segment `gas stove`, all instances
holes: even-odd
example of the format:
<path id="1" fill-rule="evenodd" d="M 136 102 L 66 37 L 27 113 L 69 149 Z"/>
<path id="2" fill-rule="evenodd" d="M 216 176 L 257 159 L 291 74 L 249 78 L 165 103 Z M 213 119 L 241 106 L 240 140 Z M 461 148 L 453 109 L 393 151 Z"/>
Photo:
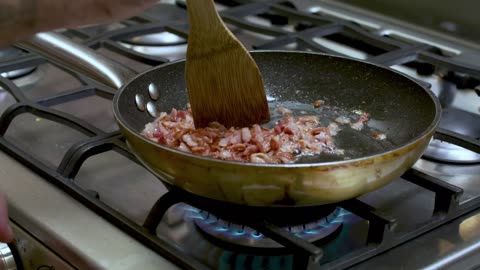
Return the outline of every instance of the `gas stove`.
<path id="1" fill-rule="evenodd" d="M 0 249 L 4 257 L 15 258 L 19 269 L 366 269 L 472 269 L 480 265 L 478 255 L 480 232 L 480 141 L 479 109 L 480 77 L 480 44 L 455 36 L 456 24 L 445 21 L 438 30 L 340 2 L 316 0 L 216 1 L 222 17 L 238 38 L 250 49 L 318 51 L 370 61 L 402 72 L 430 89 L 439 97 L 444 110 L 441 123 L 424 156 L 400 178 L 380 189 L 355 199 L 326 207 L 311 207 L 299 209 L 258 209 L 212 202 L 163 184 L 138 162 L 126 146 L 114 120 L 111 102 L 115 91 L 91 81 L 80 74 L 61 69 L 39 56 L 13 47 L 0 50 L 0 177 L 0 189 L 8 198 L 11 223 L 16 235 L 14 243 Z M 188 20 L 184 1 L 164 1 L 134 18 L 111 24 L 58 30 L 63 34 L 139 72 L 154 66 L 185 58 Z"/>

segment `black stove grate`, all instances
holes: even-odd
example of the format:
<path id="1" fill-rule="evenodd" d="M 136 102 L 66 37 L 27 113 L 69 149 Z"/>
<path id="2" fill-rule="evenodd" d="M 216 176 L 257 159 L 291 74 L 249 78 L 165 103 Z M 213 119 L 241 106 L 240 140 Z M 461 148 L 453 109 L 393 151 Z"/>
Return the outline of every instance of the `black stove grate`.
<path id="1" fill-rule="evenodd" d="M 59 95 L 39 100 L 29 100 L 11 80 L 0 76 L 0 86 L 11 94 L 17 102 L 5 111 L 0 120 L 0 148 L 52 183 L 56 185 L 115 225 L 158 253 L 186 269 L 207 269 L 206 266 L 182 253 L 161 236 L 157 236 L 154 232 L 166 210 L 172 205 L 183 202 L 221 217 L 225 213 L 220 206 L 174 188 L 157 201 L 142 227 L 99 200 L 95 193 L 82 189 L 72 182 L 86 158 L 108 151 L 115 151 L 129 158 L 134 162 L 138 162 L 127 148 L 119 131 L 105 132 L 89 123 L 74 116 L 52 109 L 51 106 L 94 95 L 111 99 L 114 94 L 113 90 L 84 79 L 81 75 L 72 73 L 84 85 Z M 221 13 L 226 22 L 238 28 L 273 37 L 269 40 L 253 45 L 252 49 L 282 49 L 285 45 L 295 42 L 300 49 L 337 54 L 333 51 L 316 43 L 313 38 L 326 37 L 339 42 L 352 42 L 370 53 L 369 61 L 386 66 L 416 63 L 419 72 L 442 70 L 468 78 L 473 87 L 479 87 L 480 69 L 456 62 L 455 58 L 443 55 L 439 49 L 423 44 L 411 44 L 384 36 L 379 36 L 352 22 L 341 20 L 321 14 L 309 14 L 295 10 L 289 1 L 217 1 L 232 6 Z M 480 196 L 460 205 L 459 197 L 464 190 L 411 168 L 402 178 L 435 193 L 434 213 L 428 222 L 396 238 L 390 232 L 396 223 L 394 218 L 384 215 L 371 206 L 357 199 L 341 202 L 339 206 L 370 222 L 366 246 L 327 264 L 319 265 L 318 261 L 322 258 L 322 248 L 302 240 L 259 217 L 248 225 L 283 245 L 295 254 L 295 269 L 310 268 L 346 268 L 416 237 L 480 206 Z M 79 141 L 68 150 L 59 166 L 55 168 L 44 163 L 3 137 L 11 122 L 16 116 L 27 112 L 66 125 L 88 136 L 85 140 Z M 124 22 L 125 27 L 92 35 L 88 31 L 77 29 L 66 30 L 65 35 L 82 39 L 84 44 L 92 48 L 104 48 L 136 61 L 149 65 L 156 65 L 168 62 L 165 58 L 141 54 L 118 44 L 122 40 L 136 36 L 166 31 L 184 37 L 188 36 L 187 14 L 180 3 L 176 8 L 178 13 L 183 14 L 183 20 L 167 21 L 153 21 L 150 16 L 139 16 Z M 455 144 L 479 153 L 480 147 L 478 140 L 448 130 L 438 129 L 434 138 Z M 27 54 L 0 63 L 0 72 L 39 65 L 47 61 L 37 55 Z M 271 20 L 272 26 L 263 26 L 247 21 L 245 17 L 254 15 Z M 249 220 L 251 213 L 238 209 L 237 213 L 242 219 Z M 293 21 L 295 26 L 294 31 L 287 31 L 282 26 Z"/>

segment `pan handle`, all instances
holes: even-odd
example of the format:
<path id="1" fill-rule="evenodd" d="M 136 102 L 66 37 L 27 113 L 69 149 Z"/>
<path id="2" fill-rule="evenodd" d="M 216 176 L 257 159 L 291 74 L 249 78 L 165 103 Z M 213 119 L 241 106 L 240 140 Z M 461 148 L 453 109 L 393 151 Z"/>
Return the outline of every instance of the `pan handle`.
<path id="1" fill-rule="evenodd" d="M 29 39 L 15 43 L 16 46 L 31 52 L 36 53 L 46 58 L 52 62 L 62 67 L 72 71 L 80 73 L 98 82 L 115 89 L 119 89 L 137 74 L 136 72 L 99 54 L 92 49 L 82 45 L 60 34 L 51 32 L 46 32 L 36 34 Z"/>

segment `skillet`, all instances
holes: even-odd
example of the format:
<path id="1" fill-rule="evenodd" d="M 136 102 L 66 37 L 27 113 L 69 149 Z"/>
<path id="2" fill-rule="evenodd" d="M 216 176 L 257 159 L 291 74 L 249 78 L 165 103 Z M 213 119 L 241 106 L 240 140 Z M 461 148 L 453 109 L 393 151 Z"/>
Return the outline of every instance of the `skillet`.
<path id="1" fill-rule="evenodd" d="M 348 127 L 343 128 L 335 138 L 336 145 L 345 150 L 345 155 L 324 155 L 302 158 L 294 164 L 265 164 L 225 161 L 182 152 L 150 141 L 140 134 L 146 123 L 153 121 L 160 111 L 170 112 L 172 108 L 183 109 L 189 101 L 185 83 L 185 60 L 173 62 L 158 66 L 139 74 L 61 35 L 54 33 L 39 33 L 29 40 L 18 42 L 18 46 L 44 56 L 53 63 L 78 72 L 108 86 L 119 90 L 112 101 L 115 118 L 130 148 L 142 163 L 164 183 L 201 197 L 238 205 L 259 206 L 308 206 L 329 204 L 353 198 L 380 188 L 401 175 L 419 159 L 425 150 L 439 122 L 441 111 L 438 100 L 431 91 L 396 71 L 359 60 L 311 52 L 285 51 L 255 51 L 251 52 L 262 74 L 273 120 L 279 120 L 274 107 L 283 106 L 292 110 L 295 116 L 307 113 L 331 119 L 340 115 L 346 116 L 361 112 L 368 112 L 371 117 L 363 131 L 356 131 Z M 385 133 L 386 140 L 377 140 L 371 135 L 375 132 Z M 314 108 L 313 101 L 323 99 L 326 106 Z"/>

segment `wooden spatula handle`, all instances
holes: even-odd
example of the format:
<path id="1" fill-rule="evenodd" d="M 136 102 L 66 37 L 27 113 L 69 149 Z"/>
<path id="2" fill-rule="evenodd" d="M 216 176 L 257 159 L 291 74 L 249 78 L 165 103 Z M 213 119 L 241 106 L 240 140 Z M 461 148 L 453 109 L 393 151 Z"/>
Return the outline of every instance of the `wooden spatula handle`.
<path id="1" fill-rule="evenodd" d="M 212 26 L 218 25 L 223 23 L 220 18 L 216 10 L 215 5 L 213 0 L 186 0 L 189 14 L 190 26 L 193 27 L 205 28 L 205 31 Z"/>
<path id="2" fill-rule="evenodd" d="M 217 11 L 213 0 L 187 0 L 187 7 L 189 14 L 189 21 L 190 31 L 189 35 L 191 36 L 189 45 L 199 48 L 208 49 L 208 47 L 193 43 L 191 42 L 204 42 L 210 44 L 222 44 L 232 42 L 239 42 L 233 34 L 228 29 L 220 17 L 219 13 Z"/>
<path id="3" fill-rule="evenodd" d="M 226 26 L 220 17 L 212 0 L 187 0 L 187 7 L 189 14 L 190 30 L 188 38 L 186 69 L 186 81 L 189 99 L 196 128 L 206 127 L 210 123 L 216 121 L 228 127 L 232 126 L 241 127 L 266 122 L 270 118 L 262 78 L 256 63 L 247 50 Z"/>

